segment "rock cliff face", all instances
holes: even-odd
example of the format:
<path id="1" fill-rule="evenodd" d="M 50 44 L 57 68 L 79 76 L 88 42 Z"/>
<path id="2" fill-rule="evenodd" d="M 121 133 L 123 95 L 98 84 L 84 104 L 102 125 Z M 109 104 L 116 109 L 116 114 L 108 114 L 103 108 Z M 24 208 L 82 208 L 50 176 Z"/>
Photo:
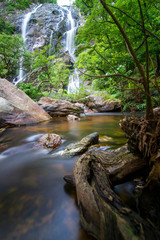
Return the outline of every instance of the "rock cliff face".
<path id="1" fill-rule="evenodd" d="M 33 52 L 36 48 L 40 48 L 46 45 L 51 44 L 52 44 L 52 49 L 49 50 L 52 51 L 57 45 L 59 41 L 60 41 L 63 47 L 65 46 L 66 37 L 65 33 L 67 30 L 68 13 L 67 8 L 62 7 L 55 4 L 53 4 L 45 3 L 40 6 L 35 13 L 32 14 L 30 20 L 28 24 L 27 33 L 27 41 L 26 46 L 27 44 L 27 49 L 31 52 Z M 28 12 L 21 13 L 16 15 L 17 16 L 12 16 L 12 23 L 15 27 L 17 32 L 21 34 L 21 31 L 22 23 L 26 13 L 31 12 L 34 6 L 34 4 L 31 8 L 26 11 Z M 72 14 L 73 18 L 77 21 L 78 17 L 78 15 L 72 10 Z"/>

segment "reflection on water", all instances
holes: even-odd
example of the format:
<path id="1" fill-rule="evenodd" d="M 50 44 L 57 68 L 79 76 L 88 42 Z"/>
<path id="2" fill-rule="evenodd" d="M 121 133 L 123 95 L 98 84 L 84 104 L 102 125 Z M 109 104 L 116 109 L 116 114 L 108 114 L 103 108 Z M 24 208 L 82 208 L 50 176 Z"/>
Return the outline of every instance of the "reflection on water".
<path id="1" fill-rule="evenodd" d="M 108 145 L 111 149 L 125 144 L 124 134 L 120 129 L 118 123 L 122 116 L 89 116 L 83 118 L 79 121 L 75 122 L 67 122 L 66 119 L 60 118 L 50 122 L 46 122 L 35 126 L 29 126 L 25 127 L 8 129 L 0 135 L 0 140 L 1 144 L 0 151 L 0 214 L 0 224 L 1 228 L 0 235 L 0 239 L 5 240 L 64 240 L 87 240 L 91 239 L 81 228 L 79 221 L 79 215 L 76 203 L 76 198 L 75 191 L 64 182 L 63 177 L 72 173 L 72 171 L 76 158 L 53 157 L 46 151 L 34 151 L 33 147 L 38 138 L 44 133 L 56 133 L 62 136 L 64 143 L 60 148 L 64 148 L 68 144 L 79 140 L 83 137 L 93 132 L 97 132 L 102 136 L 108 136 L 108 142 L 100 142 L 104 146 Z"/>

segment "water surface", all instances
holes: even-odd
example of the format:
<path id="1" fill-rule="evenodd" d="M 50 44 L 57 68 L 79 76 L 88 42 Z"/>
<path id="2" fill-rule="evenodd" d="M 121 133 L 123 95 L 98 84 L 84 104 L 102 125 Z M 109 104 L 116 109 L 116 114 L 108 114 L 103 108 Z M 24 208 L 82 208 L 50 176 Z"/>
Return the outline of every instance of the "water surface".
<path id="1" fill-rule="evenodd" d="M 56 133 L 62 136 L 63 144 L 57 151 L 62 149 L 70 143 L 74 143 L 89 134 L 97 131 L 102 137 L 107 136 L 107 141 L 102 139 L 100 144 L 108 150 L 116 148 L 123 145 L 126 141 L 123 133 L 119 126 L 119 122 L 122 116 L 85 116 L 79 121 L 69 122 L 64 118 L 57 118 L 52 121 L 39 124 L 35 126 L 29 126 L 17 128 L 12 128 L 8 129 L 0 135 L 0 187 L 0 239 L 5 240 L 78 240 L 87 240 L 91 239 L 81 228 L 79 220 L 79 214 L 76 202 L 76 196 L 75 191 L 64 182 L 63 177 L 66 175 L 72 174 L 72 170 L 77 157 L 68 158 L 64 157 L 54 157 L 46 150 L 34 150 L 34 146 L 40 136 L 45 133 Z"/>

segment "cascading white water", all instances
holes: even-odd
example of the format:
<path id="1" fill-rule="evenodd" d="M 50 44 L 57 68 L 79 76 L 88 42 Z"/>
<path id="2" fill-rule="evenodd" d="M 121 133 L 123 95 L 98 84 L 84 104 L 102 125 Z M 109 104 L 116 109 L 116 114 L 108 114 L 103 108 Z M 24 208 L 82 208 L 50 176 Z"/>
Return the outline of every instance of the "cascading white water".
<path id="1" fill-rule="evenodd" d="M 21 34 L 27 50 L 27 41 L 26 43 L 27 37 L 26 38 L 27 34 L 27 30 L 28 24 L 31 18 L 32 14 L 34 14 L 37 10 L 39 8 L 43 5 L 41 4 L 37 6 L 33 9 L 33 10 L 25 15 L 23 20 L 22 23 L 21 30 L 22 28 L 22 34 Z M 22 65 L 23 65 L 23 56 L 20 61 L 20 65 L 19 72 L 17 79 L 14 79 L 13 82 L 15 85 L 22 81 L 24 81 L 25 77 L 24 79 L 24 73 Z"/>
<path id="2" fill-rule="evenodd" d="M 53 30 L 51 30 L 51 32 L 49 44 L 49 55 L 50 57 L 52 52 L 52 48 L 53 34 Z"/>
<path id="3" fill-rule="evenodd" d="M 74 56 L 75 48 L 75 38 L 77 26 L 75 25 L 75 21 L 72 16 L 71 10 L 68 10 L 68 29 L 69 29 L 66 33 L 66 49 L 64 50 L 68 51 L 68 52 L 71 57 L 73 62 L 75 62 L 75 54 Z M 69 92 L 67 93 L 74 93 L 78 90 L 80 86 L 79 79 L 79 75 L 77 69 L 75 68 L 74 72 L 70 76 L 68 87 L 67 91 Z"/>
<path id="4" fill-rule="evenodd" d="M 74 18 L 72 17 L 71 6 L 74 1 L 75 0 L 57 0 L 58 5 L 62 6 L 65 5 L 70 5 L 70 9 L 66 8 L 68 7 L 63 7 L 68 13 L 67 17 L 68 19 L 68 25 L 67 23 L 68 30 L 66 33 L 66 43 L 65 50 L 71 57 L 73 62 L 75 62 L 76 59 L 75 58 L 74 51 L 75 53 L 75 38 L 77 26 L 76 26 Z M 67 92 L 68 90 L 68 93 L 74 93 L 78 90 L 80 86 L 79 79 L 79 75 L 77 70 L 76 67 L 74 71 L 70 76 Z"/>
<path id="5" fill-rule="evenodd" d="M 74 42 L 75 34 L 76 29 L 74 19 L 73 20 L 71 12 L 72 11 L 68 10 L 68 29 L 69 29 L 66 34 L 66 49 L 64 50 L 68 51 L 69 55 L 73 58 L 74 61 L 74 56 L 75 46 Z"/>

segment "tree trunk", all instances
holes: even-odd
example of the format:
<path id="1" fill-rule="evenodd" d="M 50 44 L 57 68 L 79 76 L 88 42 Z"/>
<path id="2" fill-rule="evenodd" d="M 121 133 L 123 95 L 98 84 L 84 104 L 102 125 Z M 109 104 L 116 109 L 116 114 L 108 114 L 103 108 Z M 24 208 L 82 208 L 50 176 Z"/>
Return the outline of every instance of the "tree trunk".
<path id="1" fill-rule="evenodd" d="M 153 111 L 151 98 L 149 86 L 149 77 L 147 73 L 147 77 L 145 71 L 138 58 L 132 46 L 128 37 L 122 27 L 118 20 L 109 8 L 106 3 L 105 0 L 99 0 L 101 4 L 102 4 L 104 8 L 112 18 L 117 26 L 123 37 L 126 43 L 127 47 L 127 48 L 132 56 L 139 71 L 141 77 L 140 81 L 143 85 L 145 91 L 146 99 L 146 119 L 148 120 L 153 119 Z M 147 62 L 146 64 L 148 65 Z"/>
<path id="2" fill-rule="evenodd" d="M 157 62 L 156 75 L 157 77 L 160 76 L 160 54 L 159 56 L 160 52 L 157 52 L 156 55 L 156 64 Z"/>

